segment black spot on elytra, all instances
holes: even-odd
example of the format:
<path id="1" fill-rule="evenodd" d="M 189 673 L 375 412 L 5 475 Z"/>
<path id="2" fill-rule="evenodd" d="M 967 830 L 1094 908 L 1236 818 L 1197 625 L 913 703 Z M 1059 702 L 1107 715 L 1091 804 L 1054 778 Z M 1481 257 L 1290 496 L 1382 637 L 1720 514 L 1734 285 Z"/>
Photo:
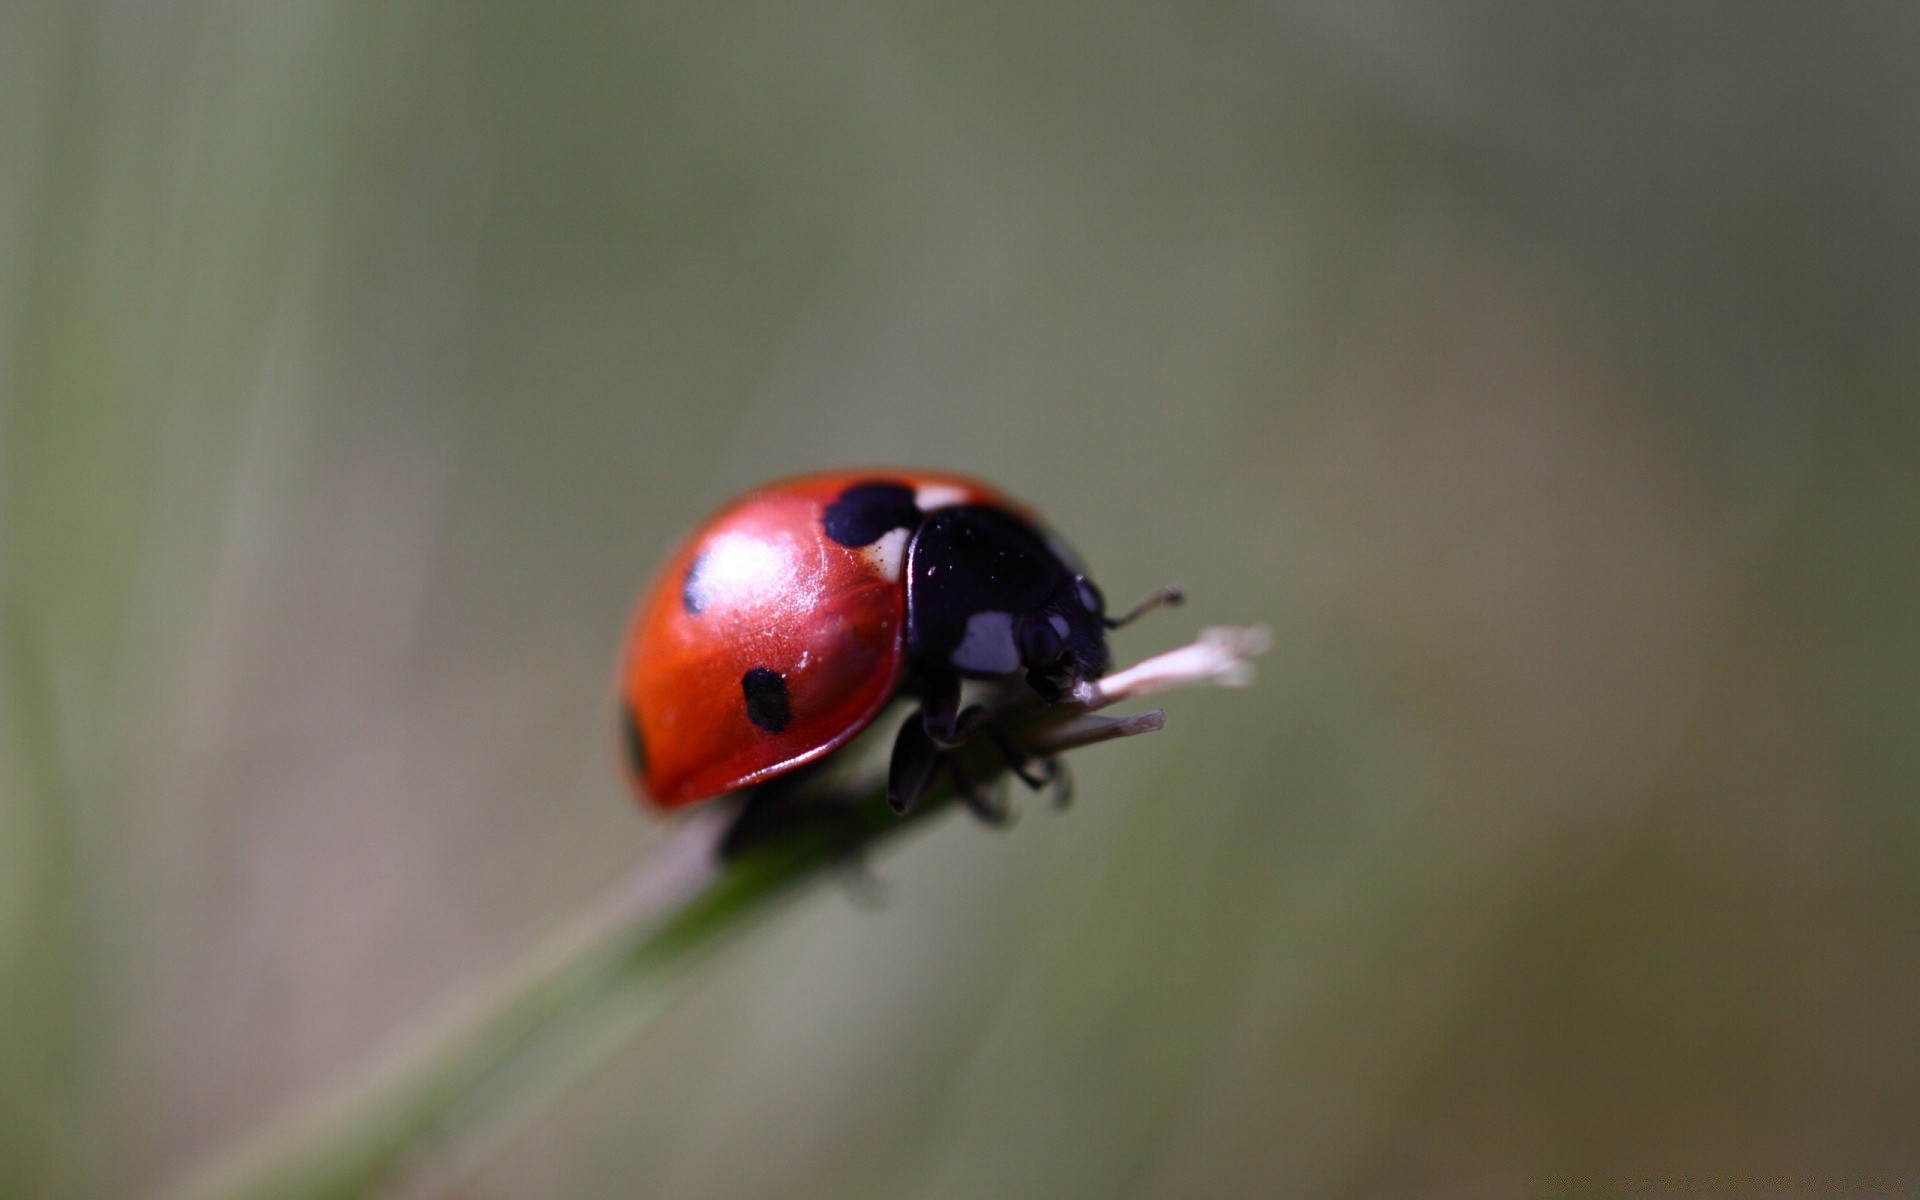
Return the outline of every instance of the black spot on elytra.
<path id="1" fill-rule="evenodd" d="M 892 530 L 900 528 L 913 529 L 919 525 L 923 515 L 916 504 L 913 490 L 901 484 L 879 481 L 851 485 L 824 511 L 822 522 L 826 536 L 844 547 L 858 548 L 870 545 Z"/>
<path id="2" fill-rule="evenodd" d="M 623 702 L 619 707 L 619 716 L 622 738 L 629 766 L 636 776 L 643 776 L 646 768 L 646 753 L 637 715 L 629 705 Z"/>
<path id="3" fill-rule="evenodd" d="M 707 556 L 703 554 L 696 557 L 689 566 L 681 590 L 681 598 L 684 610 L 688 615 L 697 616 L 704 610 L 706 599 L 705 590 L 700 577 L 707 563 Z"/>
<path id="4" fill-rule="evenodd" d="M 757 666 L 748 670 L 743 676 L 741 682 L 748 718 L 758 728 L 768 733 L 781 733 L 790 721 L 790 703 L 788 690 L 783 675 L 766 667 Z"/>

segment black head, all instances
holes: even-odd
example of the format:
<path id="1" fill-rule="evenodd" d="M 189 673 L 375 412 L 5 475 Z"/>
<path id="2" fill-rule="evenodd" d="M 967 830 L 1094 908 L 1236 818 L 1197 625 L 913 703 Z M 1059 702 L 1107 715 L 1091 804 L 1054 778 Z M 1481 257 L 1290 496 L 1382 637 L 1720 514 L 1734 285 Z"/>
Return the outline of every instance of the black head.
<path id="1" fill-rule="evenodd" d="M 1021 672 L 1044 698 L 1056 700 L 1077 681 L 1100 677 L 1109 666 L 1103 601 L 1099 592 L 1059 546 L 1011 511 L 991 505 L 961 505 L 932 511 L 914 535 L 907 560 L 908 647 L 917 663 L 972 678 L 991 678 Z"/>

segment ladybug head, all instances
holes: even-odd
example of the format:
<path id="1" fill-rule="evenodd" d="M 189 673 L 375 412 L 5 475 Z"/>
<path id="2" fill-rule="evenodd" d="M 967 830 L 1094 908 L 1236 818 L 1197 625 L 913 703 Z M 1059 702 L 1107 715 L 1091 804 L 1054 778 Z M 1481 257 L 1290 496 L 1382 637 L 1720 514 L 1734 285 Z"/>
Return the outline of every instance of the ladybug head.
<path id="1" fill-rule="evenodd" d="M 1101 677 L 1111 664 L 1105 636 L 1109 623 L 1104 614 L 1104 601 L 1097 587 L 1083 574 L 1075 574 L 1061 582 L 1039 608 L 1020 614 L 1013 630 L 1028 684 L 1047 701 L 1056 701 L 1082 681 Z"/>
<path id="2" fill-rule="evenodd" d="M 1105 634 L 1152 607 L 1179 600 L 1174 589 L 1162 589 L 1116 620 L 1106 615 L 1103 597 L 1064 542 L 1047 534 L 1013 511 L 994 505 L 962 505 L 937 510 L 926 518 L 911 542 L 907 573 L 907 642 L 916 662 L 924 668 L 979 680 L 1020 674 L 1043 699 L 1053 703 L 1072 691 L 1077 683 L 1101 677 L 1111 665 Z"/>

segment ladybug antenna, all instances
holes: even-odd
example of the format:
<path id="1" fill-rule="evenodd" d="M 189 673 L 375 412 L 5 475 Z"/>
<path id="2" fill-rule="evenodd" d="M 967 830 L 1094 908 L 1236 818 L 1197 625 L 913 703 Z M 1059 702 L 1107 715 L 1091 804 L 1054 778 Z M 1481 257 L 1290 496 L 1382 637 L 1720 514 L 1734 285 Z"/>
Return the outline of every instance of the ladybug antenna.
<path id="1" fill-rule="evenodd" d="M 1130 623 L 1146 613 L 1161 607 L 1179 606 L 1184 600 L 1184 593 L 1176 586 L 1168 585 L 1151 592 L 1118 617 L 1102 619 L 1102 624 L 1109 629 L 1117 629 Z"/>

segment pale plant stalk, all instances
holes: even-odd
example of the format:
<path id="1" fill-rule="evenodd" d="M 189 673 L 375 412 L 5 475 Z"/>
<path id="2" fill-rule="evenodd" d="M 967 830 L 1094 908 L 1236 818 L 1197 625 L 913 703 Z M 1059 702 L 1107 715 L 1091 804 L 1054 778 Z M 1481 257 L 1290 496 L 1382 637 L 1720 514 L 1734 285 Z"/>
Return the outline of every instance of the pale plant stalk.
<path id="1" fill-rule="evenodd" d="M 569 1081 L 604 1058 L 647 1023 L 685 971 L 778 907 L 780 901 L 849 859 L 848 833 L 794 837 L 722 865 L 715 852 L 736 805 L 724 802 L 693 811 L 662 846 L 597 902 L 544 937 L 503 971 L 411 1026 L 362 1066 L 167 1191 L 167 1200 L 342 1200 L 376 1193 L 451 1144 L 492 1141 L 529 1116 Z M 1079 687 L 1065 705 L 1014 704 L 996 714 L 1017 744 L 1030 753 L 1049 755 L 1162 728 L 1160 709 L 1118 719 L 1097 716 L 1099 710 L 1158 691 L 1197 686 L 1243 686 L 1251 680 L 1251 660 L 1267 648 L 1264 629 L 1205 629 L 1194 643 Z M 860 786 L 856 845 L 864 849 L 951 807 L 951 791 L 941 786 L 904 819 L 886 811 L 878 779 Z M 983 778 L 996 766 L 985 747 L 972 747 L 971 777 Z"/>

